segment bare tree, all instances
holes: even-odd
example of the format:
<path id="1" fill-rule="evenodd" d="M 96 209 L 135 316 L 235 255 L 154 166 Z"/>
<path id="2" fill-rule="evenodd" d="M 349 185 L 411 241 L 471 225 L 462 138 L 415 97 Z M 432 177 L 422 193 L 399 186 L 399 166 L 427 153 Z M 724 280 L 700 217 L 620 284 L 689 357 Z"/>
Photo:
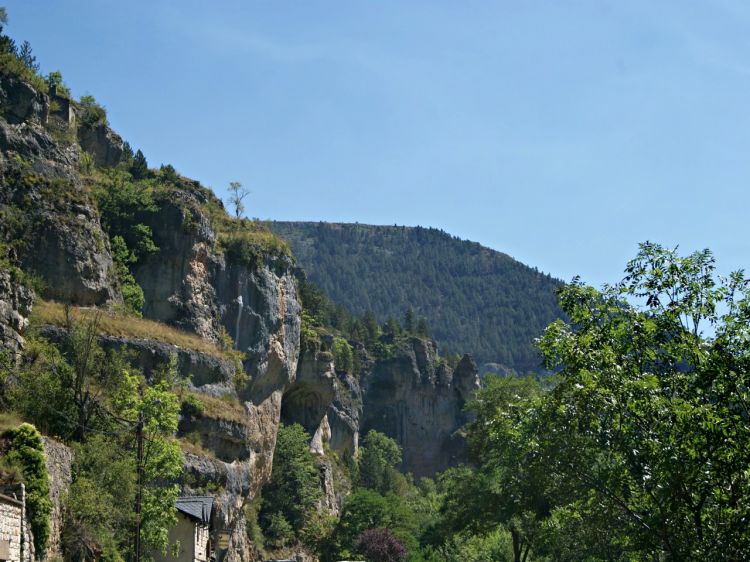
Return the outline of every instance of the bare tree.
<path id="1" fill-rule="evenodd" d="M 239 219 L 245 211 L 245 207 L 243 203 L 244 198 L 251 193 L 250 191 L 243 187 L 239 181 L 232 181 L 229 185 L 230 198 L 229 199 L 232 206 L 233 206 L 236 218 Z"/>

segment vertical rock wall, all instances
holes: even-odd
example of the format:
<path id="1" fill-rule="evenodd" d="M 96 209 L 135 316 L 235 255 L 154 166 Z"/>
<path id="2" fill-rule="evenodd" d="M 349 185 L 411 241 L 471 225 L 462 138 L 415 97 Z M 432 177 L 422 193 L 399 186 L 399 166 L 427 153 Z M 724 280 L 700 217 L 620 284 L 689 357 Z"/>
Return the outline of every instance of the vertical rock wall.
<path id="1" fill-rule="evenodd" d="M 5 348 L 15 357 L 21 349 L 24 343 L 23 336 L 27 326 L 33 300 L 33 293 L 28 289 L 20 285 L 10 269 L 4 269 L 0 262 L 0 349 Z"/>
<path id="2" fill-rule="evenodd" d="M 364 417 L 362 423 L 363 434 L 373 428 L 393 438 L 401 445 L 403 452 L 402 469 L 417 476 L 430 476 L 460 462 L 464 458 L 465 442 L 459 430 L 468 420 L 463 407 L 474 391 L 479 388 L 478 372 L 472 359 L 466 355 L 452 372 L 444 364 L 436 364 L 436 352 L 433 343 L 413 337 L 409 345 L 398 349 L 393 358 L 377 362 L 363 380 Z"/>

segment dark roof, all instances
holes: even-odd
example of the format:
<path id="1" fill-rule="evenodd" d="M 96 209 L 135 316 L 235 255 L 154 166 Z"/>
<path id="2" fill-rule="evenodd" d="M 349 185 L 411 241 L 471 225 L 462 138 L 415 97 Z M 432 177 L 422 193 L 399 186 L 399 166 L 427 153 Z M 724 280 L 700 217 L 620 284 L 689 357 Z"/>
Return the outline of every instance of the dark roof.
<path id="1" fill-rule="evenodd" d="M 176 505 L 177 510 L 194 519 L 204 523 L 209 523 L 211 515 L 214 498 L 211 496 L 185 496 L 177 498 Z"/>

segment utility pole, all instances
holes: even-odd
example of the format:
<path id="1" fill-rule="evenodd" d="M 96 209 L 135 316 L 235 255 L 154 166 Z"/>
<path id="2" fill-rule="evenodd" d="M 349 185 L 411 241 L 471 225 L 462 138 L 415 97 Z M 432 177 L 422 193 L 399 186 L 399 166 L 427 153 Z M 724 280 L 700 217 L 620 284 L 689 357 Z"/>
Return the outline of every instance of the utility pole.
<path id="1" fill-rule="evenodd" d="M 143 434 L 144 428 L 144 419 L 143 414 L 141 411 L 138 416 L 138 420 L 135 428 L 137 445 L 137 474 L 136 491 L 135 510 L 136 520 L 135 543 L 135 562 L 141 562 L 141 510 L 142 496 L 143 474 L 144 469 L 143 465 L 144 453 L 144 438 Z"/>

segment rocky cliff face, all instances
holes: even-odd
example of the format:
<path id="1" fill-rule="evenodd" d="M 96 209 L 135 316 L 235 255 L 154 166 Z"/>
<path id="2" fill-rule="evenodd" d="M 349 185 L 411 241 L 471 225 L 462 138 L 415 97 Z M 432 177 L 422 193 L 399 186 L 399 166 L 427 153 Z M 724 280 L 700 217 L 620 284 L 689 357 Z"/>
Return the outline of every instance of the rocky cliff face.
<path id="1" fill-rule="evenodd" d="M 375 363 L 370 372 L 363 376 L 363 410 L 362 431 L 378 430 L 397 440 L 403 449 L 403 469 L 417 476 L 431 476 L 455 464 L 463 458 L 465 442 L 459 430 L 468 420 L 463 408 L 466 402 L 479 386 L 478 372 L 472 359 L 466 354 L 453 372 L 443 364 L 438 365 L 436 351 L 432 342 L 411 337 L 409 344 L 398 349 L 393 358 Z"/>
<path id="2" fill-rule="evenodd" d="M 208 456 L 192 455 L 188 457 L 186 467 L 193 483 L 224 482 L 218 500 L 219 521 L 230 537 L 226 560 L 246 560 L 249 553 L 245 535 L 244 503 L 252 499 L 271 473 L 273 455 L 284 393 L 296 380 L 299 352 L 301 307 L 298 303 L 292 262 L 283 256 L 268 256 L 255 265 L 232 263 L 217 249 L 216 236 L 207 217 L 200 211 L 201 192 L 179 192 L 176 201 L 165 202 L 149 220 L 159 252 L 139 267 L 135 275 L 146 296 L 144 316 L 192 331 L 211 341 L 221 341 L 223 332 L 228 333 L 245 356 L 243 367 L 248 379 L 231 381 L 211 376 L 192 378 L 193 391 L 215 398 L 219 396 L 234 408 L 217 407 L 181 424 L 181 432 L 198 436 Z"/>
<path id="3" fill-rule="evenodd" d="M 121 299 L 116 283 L 107 237 L 103 234 L 96 209 L 81 184 L 76 170 L 81 153 L 75 144 L 57 143 L 45 126 L 49 108 L 48 96 L 14 77 L 0 74 L 0 99 L 7 100 L 5 119 L 0 119 L 0 207 L 2 211 L 1 238 L 13 241 L 13 247 L 23 268 L 41 277 L 46 284 L 46 297 L 82 305 L 103 304 Z"/>
<path id="4" fill-rule="evenodd" d="M 245 358 L 240 370 L 233 362 L 151 340 L 101 336 L 105 349 L 126 349 L 132 361 L 147 375 L 176 354 L 179 372 L 190 381 L 188 389 L 203 405 L 201 412 L 183 412 L 178 434 L 193 446 L 185 456 L 184 493 L 211 493 L 217 498 L 216 529 L 228 538 L 228 547 L 218 554 L 220 559 L 235 562 L 251 559 L 244 508 L 270 476 L 279 422 L 300 423 L 313 436 L 311 448 L 318 456 L 323 496 L 319 509 L 337 514 L 346 489 L 337 489 L 336 468 L 327 451 L 356 456 L 360 430 L 378 429 L 397 439 L 404 451 L 404 468 L 416 475 L 431 475 L 452 465 L 462 453 L 463 441 L 456 431 L 467 421 L 461 408 L 479 383 L 475 365 L 467 356 L 453 372 L 438 363 L 433 344 L 414 337 L 390 359 L 367 365 L 361 380 L 334 368 L 330 337 L 300 352 L 300 307 L 295 284 L 296 267 L 288 255 L 264 252 L 248 263 L 227 258 L 206 211 L 209 195 L 196 183 L 193 189 L 187 184 L 158 202 L 158 209 L 141 218 L 151 229 L 159 251 L 141 262 L 134 274 L 145 295 L 144 317 L 189 331 L 215 343 L 225 342 L 227 333 Z M 0 74 L 0 202 L 0 245 L 7 242 L 13 260 L 46 282 L 45 298 L 78 305 L 110 305 L 122 302 L 107 237 L 101 227 L 99 215 L 77 171 L 84 147 L 98 166 L 116 166 L 122 153 L 122 140 L 103 124 L 77 128 L 77 143 L 54 136 L 75 124 L 74 106 L 55 110 L 56 134 L 45 126 L 50 116 L 49 98 L 26 83 Z M 33 295 L 15 281 L 11 269 L 0 269 L 0 345 L 16 353 L 21 346 Z M 60 500 L 70 479 L 71 450 L 48 440 L 48 463 L 53 482 L 53 554 L 59 546 Z M 66 337 L 57 327 L 45 327 L 42 334 L 54 342 Z"/>
<path id="5" fill-rule="evenodd" d="M 322 350 L 330 347 L 330 341 L 325 341 L 305 350 L 301 355 L 295 381 L 284 392 L 282 407 L 282 419 L 286 424 L 299 423 L 313 436 L 311 445 L 312 451 L 319 455 L 324 455 L 324 444 L 328 444 L 331 450 L 342 456 L 353 456 L 357 454 L 359 437 L 359 423 L 362 412 L 361 392 L 358 381 L 352 375 L 336 370 L 331 352 Z"/>
<path id="6" fill-rule="evenodd" d="M 15 357 L 21 349 L 24 342 L 23 335 L 28 324 L 28 317 L 30 313 L 33 299 L 32 291 L 19 283 L 12 268 L 4 267 L 0 262 L 0 349 L 7 349 Z"/>

